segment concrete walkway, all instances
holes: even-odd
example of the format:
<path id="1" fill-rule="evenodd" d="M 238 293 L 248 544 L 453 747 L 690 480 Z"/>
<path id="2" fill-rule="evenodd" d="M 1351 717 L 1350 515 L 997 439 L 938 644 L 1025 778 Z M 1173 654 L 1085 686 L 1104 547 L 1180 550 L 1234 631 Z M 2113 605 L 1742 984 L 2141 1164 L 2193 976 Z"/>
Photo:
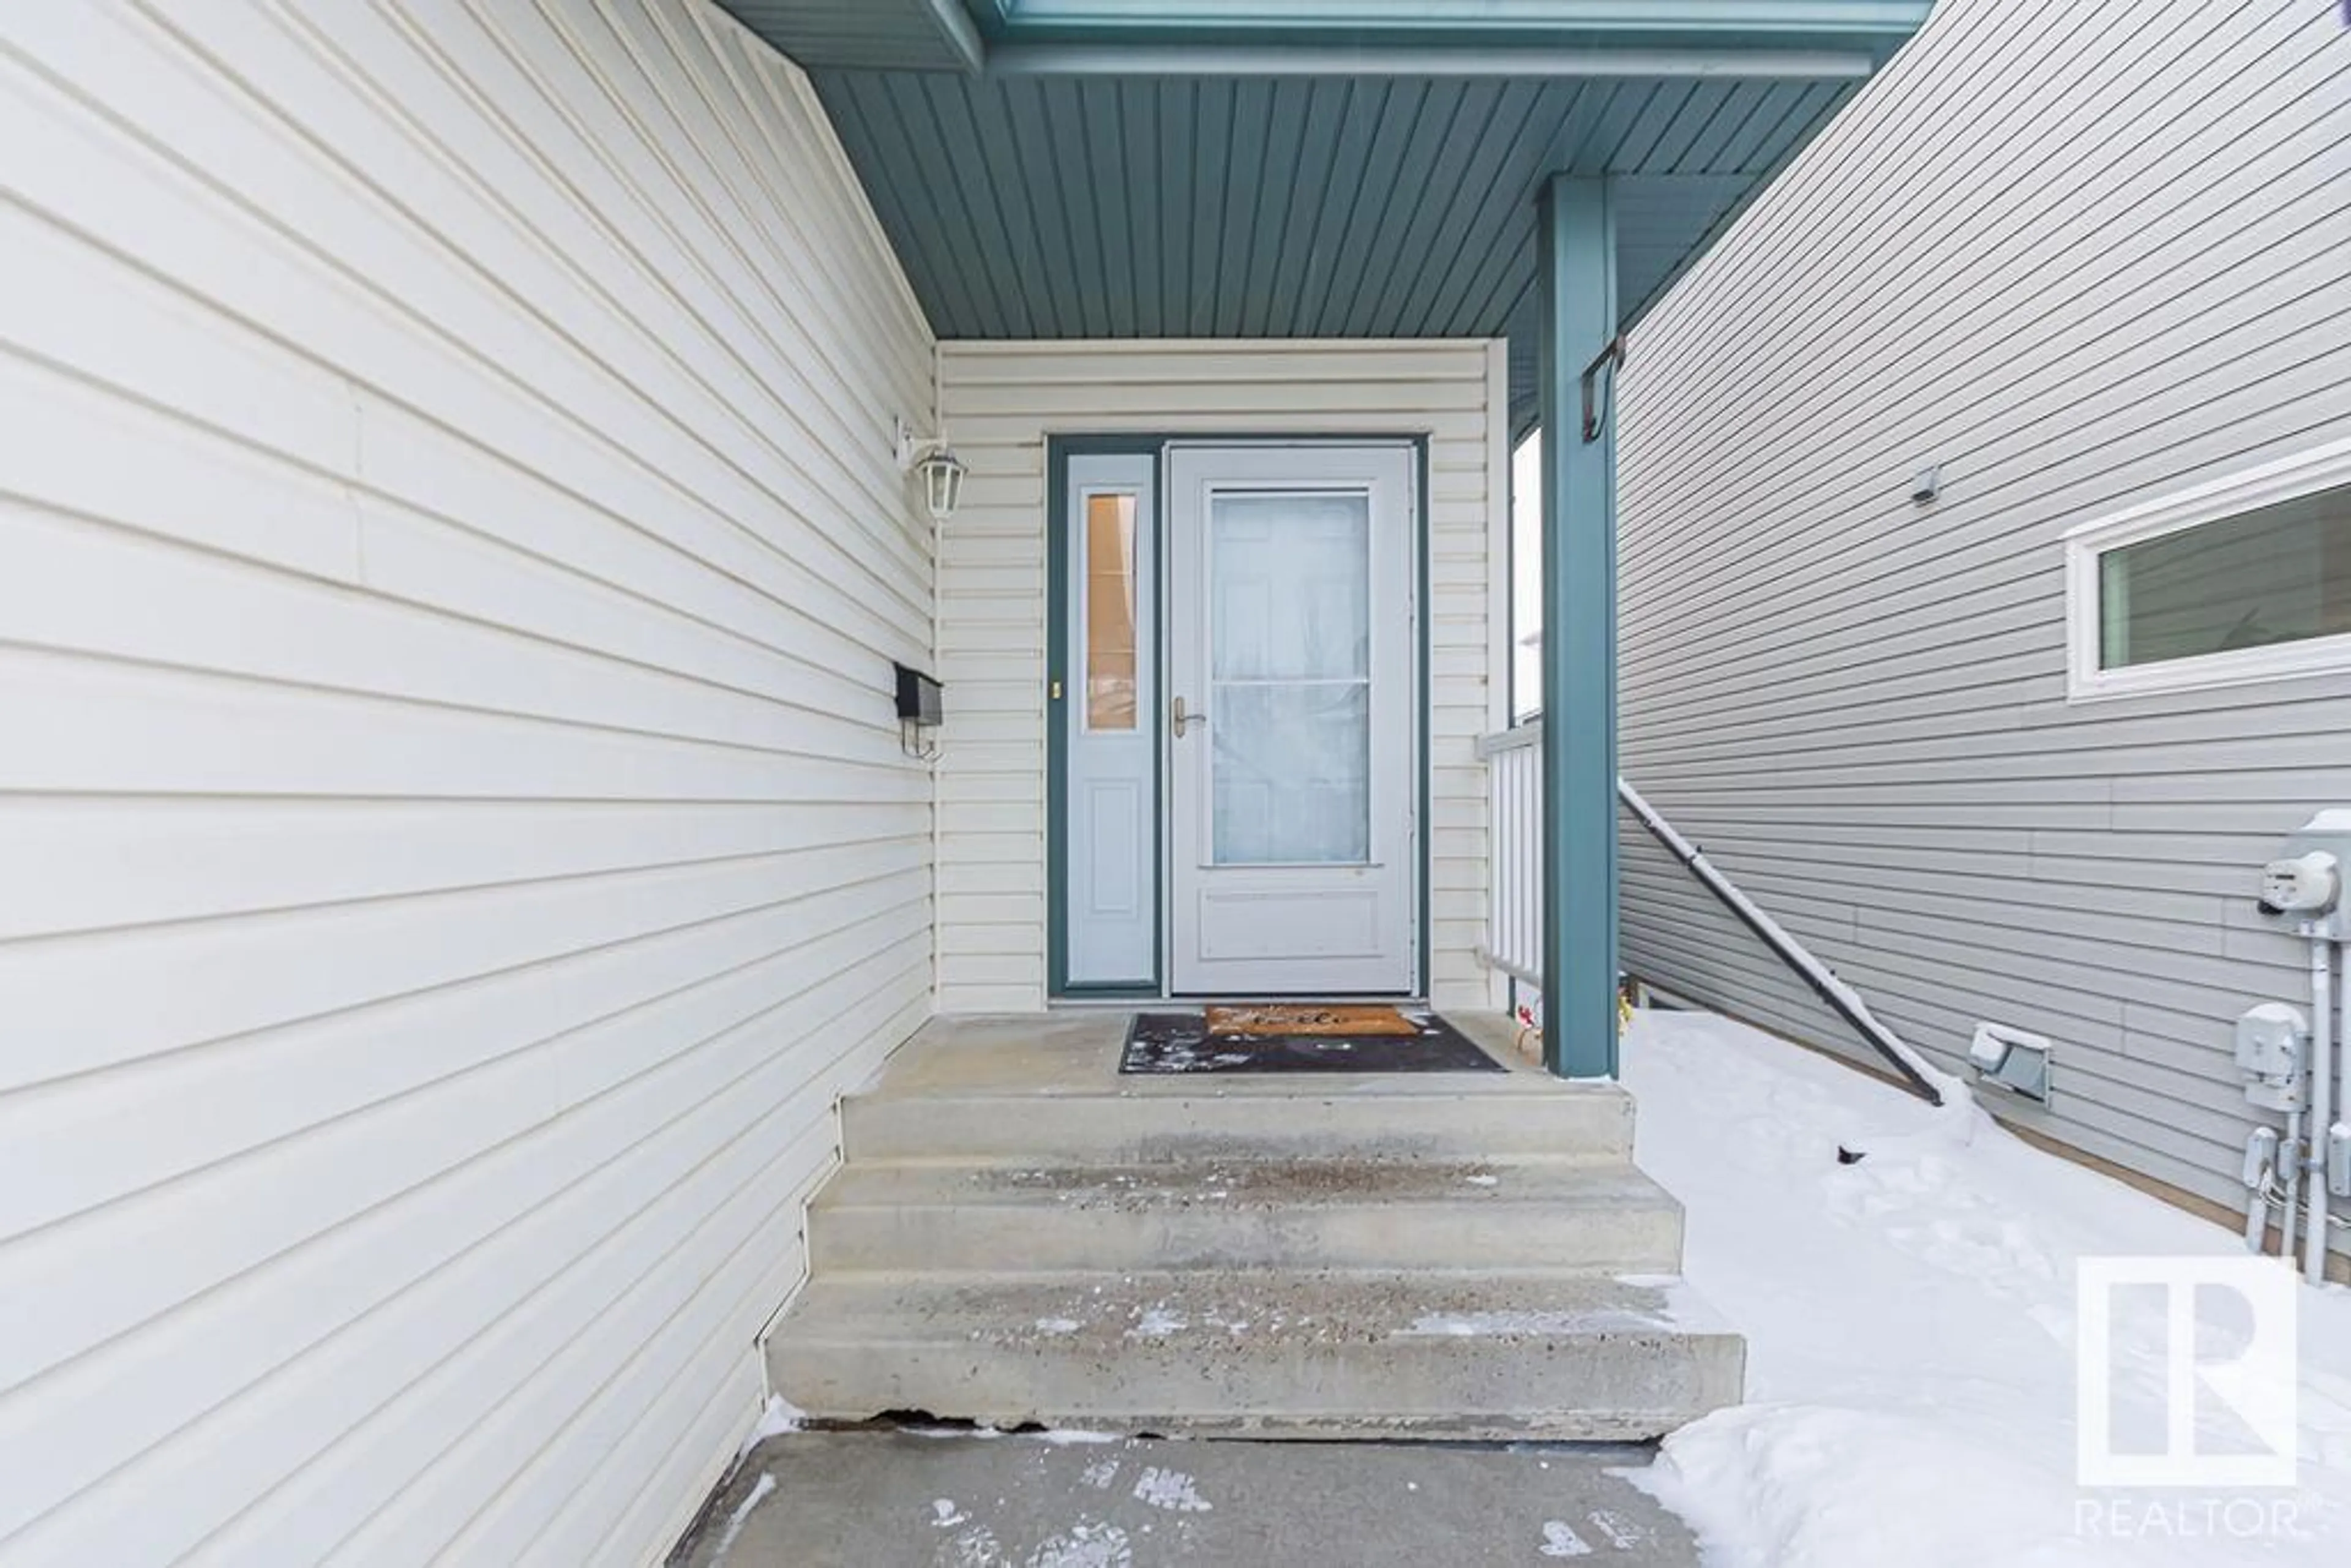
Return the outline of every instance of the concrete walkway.
<path id="1" fill-rule="evenodd" d="M 1581 1560 L 1589 1568 L 1692 1568 L 1699 1559 L 1687 1530 L 1614 1470 L 1647 1463 L 1646 1448 L 1112 1440 L 1072 1442 L 1039 1437 L 894 1432 L 805 1432 L 768 1440 L 750 1455 L 672 1561 L 684 1568 L 1149 1568 L 1163 1564 L 1245 1568 L 1453 1568 Z"/>

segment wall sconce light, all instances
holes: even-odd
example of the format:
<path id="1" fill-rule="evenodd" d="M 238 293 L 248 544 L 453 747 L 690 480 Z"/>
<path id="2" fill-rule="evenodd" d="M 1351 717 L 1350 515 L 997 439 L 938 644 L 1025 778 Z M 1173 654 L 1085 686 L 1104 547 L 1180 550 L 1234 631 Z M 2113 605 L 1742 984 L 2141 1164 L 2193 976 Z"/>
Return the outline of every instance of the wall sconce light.
<path id="1" fill-rule="evenodd" d="M 920 474 L 927 512 L 935 525 L 944 524 L 957 509 L 967 468 L 944 440 L 919 440 L 903 419 L 893 421 L 897 458 L 903 469 Z"/>
<path id="2" fill-rule="evenodd" d="M 935 524 L 942 524 L 953 516 L 959 504 L 961 492 L 967 467 L 956 455 L 951 448 L 942 444 L 921 461 L 917 467 L 923 480 L 927 508 Z"/>

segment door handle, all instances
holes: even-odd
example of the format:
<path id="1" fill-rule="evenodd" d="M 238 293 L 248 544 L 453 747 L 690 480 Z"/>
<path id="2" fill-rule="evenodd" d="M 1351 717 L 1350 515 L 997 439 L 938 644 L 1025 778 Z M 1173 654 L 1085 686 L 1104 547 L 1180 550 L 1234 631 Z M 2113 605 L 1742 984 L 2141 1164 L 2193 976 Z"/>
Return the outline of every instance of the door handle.
<path id="1" fill-rule="evenodd" d="M 1195 723 L 1205 724 L 1208 716 L 1205 710 L 1187 712 L 1184 697 L 1178 695 L 1173 699 L 1171 709 L 1171 729 L 1175 737 L 1179 739 L 1185 737 L 1190 726 Z"/>

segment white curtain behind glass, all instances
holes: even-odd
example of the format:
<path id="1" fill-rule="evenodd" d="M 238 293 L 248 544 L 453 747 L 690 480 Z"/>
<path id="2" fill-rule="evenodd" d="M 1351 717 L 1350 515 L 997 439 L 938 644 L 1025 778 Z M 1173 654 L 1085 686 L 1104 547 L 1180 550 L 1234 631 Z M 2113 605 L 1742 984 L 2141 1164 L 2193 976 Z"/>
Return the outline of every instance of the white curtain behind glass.
<path id="1" fill-rule="evenodd" d="M 1218 492 L 1210 499 L 1210 735 L 1213 740 L 1213 854 L 1218 864 L 1361 862 L 1369 859 L 1370 677 L 1368 557 L 1370 503 L 1366 494 Z"/>

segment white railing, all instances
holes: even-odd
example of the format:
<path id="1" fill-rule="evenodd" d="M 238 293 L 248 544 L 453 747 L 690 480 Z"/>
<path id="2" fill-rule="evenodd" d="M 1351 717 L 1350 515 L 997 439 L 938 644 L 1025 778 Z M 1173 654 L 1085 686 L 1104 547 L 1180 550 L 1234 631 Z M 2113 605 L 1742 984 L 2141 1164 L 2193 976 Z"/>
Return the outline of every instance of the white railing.
<path id="1" fill-rule="evenodd" d="M 1478 750 L 1489 765 L 1491 842 L 1491 897 L 1483 956 L 1492 967 L 1525 983 L 1540 985 L 1542 967 L 1542 898 L 1541 722 L 1538 718 L 1480 739 Z"/>
<path id="2" fill-rule="evenodd" d="M 1536 718 L 1479 740 L 1478 754 L 1488 764 L 1491 830 L 1491 893 L 1487 935 L 1479 955 L 1489 966 L 1529 986 L 1540 988 L 1543 965 L 1541 720 Z M 1941 1105 L 1956 1085 L 1873 1016 L 1863 998 L 1742 892 L 1621 776 L 1616 784 L 1616 798 L 1680 863 L 1765 943 L 1931 1103 Z"/>

